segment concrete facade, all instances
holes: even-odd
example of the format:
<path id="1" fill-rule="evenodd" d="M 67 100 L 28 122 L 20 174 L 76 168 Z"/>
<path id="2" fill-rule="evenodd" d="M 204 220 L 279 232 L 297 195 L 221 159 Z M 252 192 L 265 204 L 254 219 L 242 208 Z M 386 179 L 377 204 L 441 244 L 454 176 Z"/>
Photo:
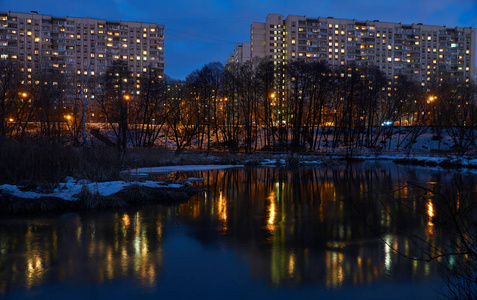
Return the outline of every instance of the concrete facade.
<path id="1" fill-rule="evenodd" d="M 3 58 L 10 57 L 19 61 L 23 77 L 23 84 L 34 84 L 35 75 L 48 68 L 57 68 L 61 73 L 66 74 L 80 87 L 89 67 L 91 76 L 102 75 L 116 61 L 126 62 L 130 71 L 137 77 L 148 68 L 155 69 L 160 78 L 164 76 L 164 25 L 149 23 L 137 22 L 111 21 L 100 19 L 69 17 L 53 17 L 49 15 L 42 15 L 35 12 L 29 13 L 0 12 L 0 53 Z"/>
<path id="2" fill-rule="evenodd" d="M 294 60 L 317 60 L 336 66 L 354 63 L 360 67 L 375 65 L 389 78 L 403 74 L 416 81 L 420 82 L 424 85 L 434 80 L 445 77 L 453 77 L 460 81 L 468 81 L 473 79 L 475 75 L 476 39 L 476 28 L 470 28 L 437 26 L 418 24 L 407 25 L 399 23 L 381 22 L 377 20 L 371 21 L 363 21 L 328 18 L 314 18 L 290 15 L 285 18 L 279 14 L 269 14 L 264 23 L 251 23 L 251 57 L 269 57 L 276 64 Z"/>
<path id="3" fill-rule="evenodd" d="M 250 42 L 247 42 L 243 43 L 237 44 L 233 52 L 229 57 L 228 63 L 243 63 L 247 61 L 251 60 L 251 44 Z"/>

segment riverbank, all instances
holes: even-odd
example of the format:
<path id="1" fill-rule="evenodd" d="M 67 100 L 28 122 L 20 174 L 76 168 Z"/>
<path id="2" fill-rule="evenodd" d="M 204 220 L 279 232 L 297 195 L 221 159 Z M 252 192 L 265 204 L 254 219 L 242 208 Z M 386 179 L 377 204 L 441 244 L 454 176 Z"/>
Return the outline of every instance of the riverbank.
<path id="1" fill-rule="evenodd" d="M 0 215 L 43 213 L 48 212 L 58 212 L 122 208 L 153 203 L 158 204 L 177 204 L 185 202 L 192 196 L 201 190 L 191 183 L 204 180 L 200 178 L 192 178 L 175 182 L 166 182 L 145 180 L 141 181 L 133 180 L 123 181 L 91 182 L 84 180 L 76 180 L 68 176 L 66 182 L 58 184 L 53 188 L 46 186 L 29 186 L 5 184 L 0 185 Z M 124 176 L 130 178 L 147 174 L 198 170 L 221 169 L 233 167 L 235 165 L 207 165 L 205 166 L 174 166 L 138 169 L 132 174 L 131 170 L 124 171 Z"/>
<path id="2" fill-rule="evenodd" d="M 184 203 L 192 196 L 201 190 L 188 182 L 167 184 L 146 182 L 138 182 L 120 183 L 116 182 L 112 185 L 124 185 L 119 190 L 113 193 L 104 192 L 101 188 L 92 191 L 85 187 L 75 194 L 71 191 L 69 195 L 67 190 L 61 193 L 68 196 L 66 198 L 54 193 L 24 192 L 20 190 L 23 187 L 11 186 L 7 187 L 6 185 L 0 186 L 0 215 L 26 215 L 51 212 L 62 212 L 111 209 L 117 209 L 135 206 L 140 206 L 148 204 L 162 204 L 166 205 Z M 110 183 L 97 183 L 97 186 Z"/>

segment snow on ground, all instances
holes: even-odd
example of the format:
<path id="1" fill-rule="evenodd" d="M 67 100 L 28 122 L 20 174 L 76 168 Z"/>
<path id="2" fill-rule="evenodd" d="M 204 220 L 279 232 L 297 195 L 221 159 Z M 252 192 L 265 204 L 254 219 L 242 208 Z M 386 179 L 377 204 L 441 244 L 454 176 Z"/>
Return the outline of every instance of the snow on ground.
<path id="1" fill-rule="evenodd" d="M 223 169 L 237 167 L 243 167 L 243 165 L 183 165 L 179 166 L 173 166 L 151 167 L 141 168 L 126 170 L 120 173 L 134 175 L 134 176 L 138 175 L 149 174 L 159 174 L 163 173 L 176 172 L 203 171 L 210 170 Z"/>
<path id="2" fill-rule="evenodd" d="M 184 186 L 184 184 L 174 183 L 167 184 L 163 182 L 151 181 L 133 181 L 129 182 L 123 181 L 99 182 L 88 182 L 83 180 L 77 181 L 69 177 L 65 183 L 60 183 L 58 187 L 49 192 L 35 191 L 22 191 L 21 187 L 14 185 L 5 184 L 0 186 L 0 194 L 5 193 L 21 198 L 30 199 L 36 199 L 42 197 L 52 197 L 59 198 L 70 201 L 76 201 L 75 195 L 79 194 L 84 186 L 92 193 L 98 193 L 103 196 L 109 196 L 116 193 L 129 186 L 134 185 L 156 188 L 179 188 Z M 123 173 L 137 174 L 164 173 L 182 171 L 198 171 L 229 168 L 242 166 L 228 165 L 190 165 L 188 166 L 171 166 L 152 168 L 145 168 L 123 171 Z M 192 178 L 188 181 L 200 182 L 206 180 L 203 178 Z"/>
<path id="3" fill-rule="evenodd" d="M 30 199 L 34 199 L 42 197 L 55 197 L 70 201 L 76 200 L 75 195 L 81 192 L 83 186 L 93 193 L 98 193 L 103 196 L 108 196 L 116 193 L 129 186 L 134 185 L 157 188 L 179 188 L 183 186 L 182 184 L 167 184 L 163 182 L 148 181 L 140 182 L 136 181 L 132 182 L 119 181 L 105 182 L 93 182 L 95 183 L 80 181 L 76 181 L 70 177 L 66 183 L 62 183 L 55 189 L 48 193 L 37 191 L 22 191 L 18 186 L 6 184 L 0 186 L 0 194 L 7 193 L 20 198 Z"/>

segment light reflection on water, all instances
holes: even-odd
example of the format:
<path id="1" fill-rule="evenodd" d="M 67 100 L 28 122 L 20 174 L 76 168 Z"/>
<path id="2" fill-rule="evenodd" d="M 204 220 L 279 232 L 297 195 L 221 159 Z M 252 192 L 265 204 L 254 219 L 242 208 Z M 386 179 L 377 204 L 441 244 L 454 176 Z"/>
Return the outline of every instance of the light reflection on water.
<path id="1" fill-rule="evenodd" d="M 297 171 L 291 171 L 275 168 L 218 170 L 169 175 L 177 178 L 190 176 L 208 178 L 201 185 L 205 190 L 186 203 L 176 206 L 150 206 L 139 210 L 85 214 L 67 214 L 60 217 L 49 217 L 2 220 L 0 230 L 0 295 L 20 298 L 33 289 L 41 291 L 43 286 L 76 282 L 81 286 L 104 286 L 122 280 L 132 280 L 129 293 L 151 289 L 155 295 L 171 292 L 164 284 L 177 276 L 187 274 L 182 280 L 197 278 L 204 283 L 204 289 L 232 276 L 234 269 L 219 269 L 218 274 L 210 274 L 206 267 L 199 267 L 206 260 L 198 247 L 205 247 L 220 256 L 227 252 L 227 263 L 245 260 L 250 275 L 235 285 L 255 290 L 263 282 L 270 293 L 276 288 L 293 287 L 295 291 L 317 293 L 312 287 L 328 290 L 345 289 L 413 281 L 425 284 L 437 275 L 436 266 L 420 261 L 412 261 L 397 254 L 395 249 L 411 257 L 423 254 L 422 249 L 414 248 L 414 242 L 402 230 L 408 231 L 428 242 L 436 254 L 444 238 L 432 221 L 439 211 L 432 199 L 432 195 L 424 195 L 427 201 L 420 201 L 415 188 L 407 186 L 406 182 L 445 184 L 449 175 L 424 169 L 383 164 L 359 166 L 329 170 L 314 168 Z M 171 257 L 182 252 L 192 260 L 188 265 L 176 264 L 168 268 Z M 179 249 L 178 244 L 166 243 L 183 233 L 176 228 L 185 228 L 186 249 Z M 380 240 L 377 233 L 384 233 Z"/>

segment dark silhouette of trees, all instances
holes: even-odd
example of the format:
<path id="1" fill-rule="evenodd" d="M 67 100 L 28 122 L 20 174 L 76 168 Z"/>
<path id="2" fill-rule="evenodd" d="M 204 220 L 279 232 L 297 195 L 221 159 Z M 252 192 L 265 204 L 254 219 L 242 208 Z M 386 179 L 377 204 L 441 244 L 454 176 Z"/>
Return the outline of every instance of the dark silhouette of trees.
<path id="1" fill-rule="evenodd" d="M 146 147 L 163 143 L 174 146 L 178 152 L 190 147 L 201 150 L 257 151 L 333 151 L 344 148 L 349 156 L 356 150 L 366 149 L 411 151 L 418 137 L 429 131 L 440 141 L 445 133 L 451 138 L 454 151 L 463 154 L 475 148 L 476 104 L 475 83 L 469 80 L 457 81 L 452 77 L 430 80 L 426 84 L 411 81 L 404 75 L 398 74 L 389 79 L 376 67 L 370 65 L 365 67 L 354 64 L 334 66 L 305 59 L 278 64 L 267 58 L 255 58 L 247 63 L 231 63 L 224 66 L 220 63 L 209 63 L 191 73 L 184 82 L 167 81 L 151 67 L 135 76 L 124 62 L 115 62 L 103 75 L 91 76 L 87 88 L 73 85 L 74 78 L 66 77 L 84 75 L 60 73 L 56 68 L 47 68 L 33 74 L 27 84 L 23 81 L 14 60 L 0 60 L 0 133 L 1 137 L 35 135 L 79 143 L 82 129 L 83 96 L 88 98 L 87 117 L 109 125 L 104 129 L 117 139 L 113 143 L 123 151 L 129 146 Z M 101 139 L 105 141 L 109 138 L 107 133 Z"/>
<path id="2" fill-rule="evenodd" d="M 176 148 L 175 153 L 179 154 L 187 147 L 191 145 L 193 140 L 197 137 L 201 126 L 201 116 L 197 113 L 201 107 L 199 101 L 193 101 L 197 99 L 187 98 L 195 95 L 188 89 L 191 87 L 186 87 L 180 82 L 169 82 L 165 106 L 166 136 L 174 143 Z"/>
<path id="3" fill-rule="evenodd" d="M 148 71 L 135 79 L 135 84 L 140 85 L 139 94 L 131 95 L 129 106 L 129 118 L 132 124 L 129 131 L 131 141 L 134 146 L 140 147 L 153 146 L 159 137 L 166 118 L 164 105 L 165 106 L 167 87 L 164 79 L 160 77 L 154 69 L 148 68 Z"/>
<path id="4" fill-rule="evenodd" d="M 116 145 L 120 152 L 125 152 L 127 144 L 129 109 L 133 98 L 135 97 L 134 92 L 134 78 L 127 68 L 127 65 L 118 62 L 113 65 L 100 80 L 101 93 L 96 98 L 100 109 L 114 133 L 116 137 Z"/>

